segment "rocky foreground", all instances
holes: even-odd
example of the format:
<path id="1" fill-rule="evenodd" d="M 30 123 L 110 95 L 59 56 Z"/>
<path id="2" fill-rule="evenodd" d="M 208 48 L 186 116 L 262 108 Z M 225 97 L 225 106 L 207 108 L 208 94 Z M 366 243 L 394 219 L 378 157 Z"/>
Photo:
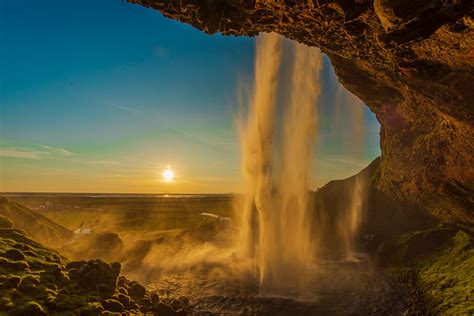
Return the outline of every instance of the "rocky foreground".
<path id="1" fill-rule="evenodd" d="M 148 313 L 162 315 L 186 315 L 191 313 L 188 299 L 184 297 L 176 298 L 160 297 L 155 293 L 148 292 L 143 286 L 120 275 L 121 267 L 120 263 L 109 264 L 100 260 L 80 261 L 69 261 L 54 251 L 43 246 L 27 237 L 23 231 L 16 229 L 8 218 L 0 216 L 0 315 L 48 315 L 52 314 L 71 315 L 112 315 Z"/>

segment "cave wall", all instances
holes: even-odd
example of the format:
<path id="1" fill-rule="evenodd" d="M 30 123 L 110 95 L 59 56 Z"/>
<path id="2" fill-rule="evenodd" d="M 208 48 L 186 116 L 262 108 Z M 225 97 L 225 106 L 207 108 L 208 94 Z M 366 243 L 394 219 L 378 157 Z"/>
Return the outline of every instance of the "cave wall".
<path id="1" fill-rule="evenodd" d="M 381 163 L 377 181 L 377 187 L 391 197 L 418 204 L 442 220 L 474 223 L 474 83 L 474 2 L 462 0 L 440 1 L 416 0 L 347 0 L 341 1 L 307 0 L 128 0 L 135 3 L 158 10 L 167 17 L 187 23 L 209 34 L 219 32 L 225 35 L 254 36 L 261 32 L 276 32 L 286 37 L 311 46 L 316 46 L 329 56 L 341 83 L 370 107 L 381 124 Z"/>

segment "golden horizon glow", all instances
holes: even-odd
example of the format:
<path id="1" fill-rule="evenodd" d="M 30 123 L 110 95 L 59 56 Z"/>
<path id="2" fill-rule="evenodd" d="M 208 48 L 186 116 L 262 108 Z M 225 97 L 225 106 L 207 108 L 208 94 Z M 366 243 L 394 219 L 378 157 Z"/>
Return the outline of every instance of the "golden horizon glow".
<path id="1" fill-rule="evenodd" d="M 163 176 L 164 181 L 169 182 L 173 181 L 175 176 L 173 170 L 172 170 L 169 165 L 163 172 L 162 176 Z"/>

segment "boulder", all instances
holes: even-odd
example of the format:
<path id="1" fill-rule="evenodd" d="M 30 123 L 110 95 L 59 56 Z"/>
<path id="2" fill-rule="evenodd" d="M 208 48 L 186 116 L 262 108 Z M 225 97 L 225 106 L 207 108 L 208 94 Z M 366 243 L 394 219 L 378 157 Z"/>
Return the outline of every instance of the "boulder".
<path id="1" fill-rule="evenodd" d="M 108 299 L 102 302 L 102 304 L 105 310 L 113 312 L 117 312 L 121 313 L 124 309 L 124 305 L 120 302 L 116 300 L 112 299 Z"/>
<path id="2" fill-rule="evenodd" d="M 143 286 L 136 282 L 131 282 L 129 283 L 128 292 L 130 296 L 131 297 L 136 300 L 141 300 L 146 294 L 146 290 Z"/>
<path id="3" fill-rule="evenodd" d="M 118 276 L 120 272 L 120 264 L 114 264 L 110 265 L 98 259 L 99 260 L 92 260 L 82 265 L 79 269 L 75 271 L 71 271 L 71 276 L 78 281 L 81 286 L 88 289 L 98 289 L 99 285 L 107 287 L 113 289 L 115 289 Z"/>

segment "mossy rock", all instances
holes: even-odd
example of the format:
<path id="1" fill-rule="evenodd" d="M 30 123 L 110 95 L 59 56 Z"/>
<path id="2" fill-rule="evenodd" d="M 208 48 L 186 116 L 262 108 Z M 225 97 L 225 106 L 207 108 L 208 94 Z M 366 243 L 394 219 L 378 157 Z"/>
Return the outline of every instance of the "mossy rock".
<path id="1" fill-rule="evenodd" d="M 121 293 L 114 295 L 112 298 L 118 301 L 124 305 L 125 307 L 129 307 L 131 302 L 132 301 L 130 297 L 124 294 Z"/>
<path id="2" fill-rule="evenodd" d="M 98 302 L 91 302 L 87 304 L 87 306 L 79 310 L 79 312 L 80 316 L 92 316 L 101 315 L 104 310 L 103 306 Z"/>
<path id="3" fill-rule="evenodd" d="M 10 297 L 2 296 L 4 297 L 0 297 L 0 310 L 5 311 L 11 310 L 14 306 L 14 304 Z"/>
<path id="4" fill-rule="evenodd" d="M 0 267 L 1 267 L 7 270 L 14 271 L 25 271 L 29 270 L 29 266 L 28 262 L 24 261 L 15 261 L 5 258 L 0 258 Z"/>
<path id="5" fill-rule="evenodd" d="M 10 275 L 5 277 L 5 285 L 9 288 L 13 288 L 18 289 L 22 281 L 22 279 L 20 276 L 14 275 Z"/>
<path id="6" fill-rule="evenodd" d="M 128 285 L 128 292 L 129 294 L 133 299 L 140 300 L 146 295 L 146 290 L 143 286 L 136 282 L 130 282 Z"/>
<path id="7" fill-rule="evenodd" d="M 155 312 L 159 315 L 166 316 L 176 316 L 176 311 L 170 306 L 163 303 L 158 303 L 155 307 L 151 308 L 151 311 Z"/>
<path id="8" fill-rule="evenodd" d="M 102 302 L 102 306 L 103 306 L 105 310 L 112 312 L 117 312 L 121 313 L 124 309 L 124 305 L 120 302 L 114 299 L 107 299 Z"/>
<path id="9" fill-rule="evenodd" d="M 12 316 L 46 316 L 49 314 L 48 313 L 44 307 L 36 302 L 29 302 L 22 306 L 21 306 L 17 308 L 9 313 Z"/>
<path id="10" fill-rule="evenodd" d="M 25 260 L 25 256 L 22 251 L 14 248 L 7 250 L 4 255 L 7 258 L 17 261 Z"/>
<path id="11" fill-rule="evenodd" d="M 118 276 L 120 272 L 120 264 L 108 264 L 100 260 L 93 260 L 81 265 L 80 269 L 74 269 L 74 271 L 70 271 L 71 273 L 71 277 L 78 281 L 79 285 L 86 289 L 97 289 L 100 287 L 107 290 L 108 293 L 108 289 L 115 289 L 117 281 Z"/>
<path id="12" fill-rule="evenodd" d="M 0 228 L 4 228 L 8 229 L 13 228 L 13 223 L 9 218 L 0 215 Z M 1 200 L 1 196 L 0 198 Z"/>
<path id="13" fill-rule="evenodd" d="M 474 311 L 474 289 L 473 285 L 474 279 L 474 242 L 472 233 L 452 227 L 442 226 L 432 230 L 409 233 L 401 236 L 396 240 L 380 248 L 377 254 L 378 259 L 389 272 L 399 280 L 409 280 L 422 290 L 429 312 L 436 315 L 472 315 Z"/>
<path id="14" fill-rule="evenodd" d="M 82 295 L 72 294 L 66 294 L 60 293 L 57 297 L 55 301 L 55 304 L 58 311 L 68 311 L 82 308 L 88 304 L 87 293 L 82 293 Z"/>
<path id="15" fill-rule="evenodd" d="M 22 231 L 12 228 L 0 228 L 0 311 L 9 311 L 9 315 L 47 315 L 51 314 L 68 315 L 99 315 L 103 313 L 115 314 L 119 315 L 123 312 L 128 313 L 137 313 L 155 308 L 159 305 L 159 297 L 150 295 L 143 286 L 136 282 L 132 282 L 123 277 L 119 277 L 121 267 L 119 263 L 108 264 L 100 260 L 69 262 L 54 251 L 35 242 L 26 236 Z M 170 311 L 169 306 L 160 309 Z"/>

